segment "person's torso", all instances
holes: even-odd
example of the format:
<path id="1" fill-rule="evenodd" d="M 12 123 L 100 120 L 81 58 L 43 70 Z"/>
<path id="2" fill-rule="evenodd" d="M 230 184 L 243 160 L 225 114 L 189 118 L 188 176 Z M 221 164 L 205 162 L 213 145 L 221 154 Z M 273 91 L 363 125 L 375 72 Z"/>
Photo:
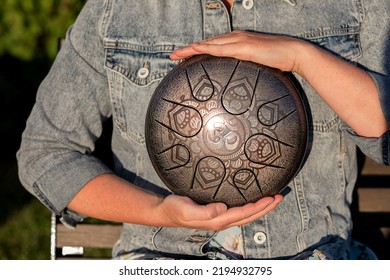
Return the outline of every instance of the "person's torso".
<path id="1" fill-rule="evenodd" d="M 222 2 L 215 0 L 189 1 L 118 1 L 108 1 L 102 23 L 106 58 L 104 63 L 107 70 L 113 113 L 114 131 L 113 142 L 117 171 L 122 176 L 139 186 L 165 192 L 163 184 L 151 165 L 145 146 L 145 116 L 149 101 L 158 84 L 179 62 L 170 60 L 169 55 L 175 48 L 218 35 L 224 34 L 236 29 L 294 36 L 309 40 L 351 61 L 360 56 L 359 32 L 363 14 L 361 1 L 350 0 L 346 1 L 290 1 L 286 0 L 264 1 L 234 1 L 230 16 Z M 242 228 L 246 258 L 272 258 L 293 256 L 312 246 L 322 244 L 341 237 L 346 239 L 350 228 L 349 209 L 356 172 L 355 146 L 340 130 L 340 119 L 301 77 L 297 76 L 309 105 L 309 154 L 302 169 L 290 184 L 291 191 L 274 211 L 261 219 Z M 146 247 L 167 252 L 202 255 L 202 246 L 215 234 L 209 231 L 146 227 L 134 225 L 126 225 L 122 240 L 124 248 Z"/>

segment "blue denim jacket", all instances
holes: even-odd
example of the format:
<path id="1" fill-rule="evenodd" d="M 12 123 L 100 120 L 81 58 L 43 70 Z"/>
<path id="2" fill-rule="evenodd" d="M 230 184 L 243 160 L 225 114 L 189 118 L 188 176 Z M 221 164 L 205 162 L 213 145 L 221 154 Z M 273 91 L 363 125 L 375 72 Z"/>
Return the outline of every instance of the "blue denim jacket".
<path id="1" fill-rule="evenodd" d="M 100 161 L 91 155 L 95 142 L 102 133 L 102 123 L 112 116 L 113 122 L 112 149 L 115 162 L 115 173 L 141 187 L 164 193 L 168 192 L 151 165 L 145 146 L 144 119 L 149 100 L 159 82 L 178 62 L 169 59 L 169 55 L 175 48 L 238 29 L 295 36 L 312 42 L 366 69 L 374 79 L 380 92 L 384 113 L 390 119 L 390 84 L 389 79 L 390 59 L 390 0 L 326 0 L 277 0 L 235 1 L 230 15 L 220 0 L 167 0 L 163 1 L 89 0 L 68 33 L 66 41 L 47 76 L 40 86 L 35 105 L 28 120 L 17 156 L 21 181 L 27 190 L 36 196 L 53 212 L 65 215 L 67 204 L 82 187 L 95 176 L 112 171 Z M 364 138 L 357 135 L 327 106 L 304 79 L 297 75 L 310 105 L 310 150 L 302 169 L 289 184 L 291 191 L 276 209 L 259 220 L 242 227 L 245 258 L 289 258 L 318 247 L 330 258 L 338 258 L 348 244 L 352 225 L 349 209 L 357 173 L 356 147 L 380 163 L 389 163 L 389 133 L 379 138 Z M 153 227 L 125 223 L 121 239 L 121 249 L 129 250 L 141 247 L 167 252 L 200 256 L 208 253 L 203 250 L 206 243 L 216 234 L 212 231 Z"/>

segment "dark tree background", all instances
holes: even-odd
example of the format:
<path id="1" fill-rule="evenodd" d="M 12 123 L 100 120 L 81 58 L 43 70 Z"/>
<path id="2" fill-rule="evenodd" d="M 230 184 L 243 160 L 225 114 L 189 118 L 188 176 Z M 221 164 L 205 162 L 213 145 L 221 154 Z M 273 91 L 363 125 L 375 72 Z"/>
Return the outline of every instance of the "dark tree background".
<path id="1" fill-rule="evenodd" d="M 45 208 L 23 189 L 18 179 L 15 155 L 20 143 L 20 137 L 33 104 L 38 86 L 49 70 L 57 52 L 57 42 L 59 38 L 63 38 L 67 29 L 74 21 L 86 0 L 2 0 L 0 7 L 0 133 L 1 140 L 0 167 L 0 259 L 43 259 L 49 257 L 49 211 Z"/>

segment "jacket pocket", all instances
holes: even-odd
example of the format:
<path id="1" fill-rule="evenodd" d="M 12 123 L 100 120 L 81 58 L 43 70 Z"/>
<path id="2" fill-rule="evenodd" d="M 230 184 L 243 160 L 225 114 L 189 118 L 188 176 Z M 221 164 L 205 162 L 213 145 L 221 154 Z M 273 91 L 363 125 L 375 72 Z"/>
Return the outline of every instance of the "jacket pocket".
<path id="1" fill-rule="evenodd" d="M 106 55 L 105 66 L 108 72 L 108 80 L 110 88 L 110 96 L 113 108 L 113 117 L 114 123 L 119 130 L 121 134 L 125 139 L 135 141 L 143 144 L 145 140 L 144 133 L 145 117 L 150 98 L 151 98 L 160 80 L 168 74 L 178 62 L 170 60 L 169 56 L 174 48 L 174 44 L 158 45 L 144 45 L 134 44 L 126 40 L 105 40 L 105 48 Z"/>
<path id="2" fill-rule="evenodd" d="M 307 32 L 301 35 L 304 39 L 310 40 L 311 42 L 332 52 L 336 55 L 352 61 L 358 58 L 361 54 L 360 39 L 359 41 L 360 25 L 350 26 L 346 25 L 346 26 L 335 27 L 331 28 L 323 28 L 309 32 Z"/>

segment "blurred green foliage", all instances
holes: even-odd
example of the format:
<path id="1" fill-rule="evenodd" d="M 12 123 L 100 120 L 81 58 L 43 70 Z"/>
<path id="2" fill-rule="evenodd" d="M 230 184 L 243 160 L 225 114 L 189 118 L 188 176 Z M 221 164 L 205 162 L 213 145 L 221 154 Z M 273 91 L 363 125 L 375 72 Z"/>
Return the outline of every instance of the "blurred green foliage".
<path id="1" fill-rule="evenodd" d="M 50 211 L 24 189 L 19 181 L 15 154 L 19 147 L 25 123 L 33 105 L 38 87 L 49 70 L 57 52 L 57 40 L 65 36 L 66 31 L 74 21 L 86 1 L 82 0 L 1 0 L 0 9 L 0 135 L 2 141 L 0 161 L 0 260 L 7 259 L 48 259 L 50 255 L 49 249 L 50 241 Z"/>
<path id="2" fill-rule="evenodd" d="M 0 56 L 7 54 L 25 61 L 28 61 L 39 58 L 46 58 L 53 59 L 57 51 L 57 38 L 64 37 L 66 30 L 74 21 L 77 15 L 84 4 L 86 0 L 2 0 L 0 7 Z"/>

